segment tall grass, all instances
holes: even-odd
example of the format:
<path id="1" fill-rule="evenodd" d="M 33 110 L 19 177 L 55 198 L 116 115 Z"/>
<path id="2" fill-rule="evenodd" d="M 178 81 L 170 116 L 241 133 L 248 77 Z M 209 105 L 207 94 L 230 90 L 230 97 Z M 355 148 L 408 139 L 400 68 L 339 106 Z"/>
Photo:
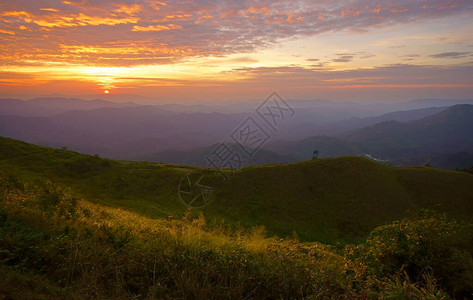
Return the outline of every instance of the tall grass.
<path id="1" fill-rule="evenodd" d="M 0 278 L 0 295 L 16 298 L 25 293 L 46 298 L 125 298 L 248 299 L 293 299 L 402 297 L 442 299 L 450 297 L 445 292 L 442 279 L 435 277 L 435 272 L 423 273 L 420 280 L 402 272 L 403 264 L 385 271 L 390 262 L 374 259 L 378 264 L 372 263 L 374 251 L 383 252 L 375 247 L 376 232 L 366 245 L 348 247 L 346 252 L 340 252 L 331 246 L 318 243 L 301 243 L 295 238 L 268 238 L 263 227 L 228 226 L 225 222 L 208 223 L 202 215 L 187 214 L 181 219 L 155 219 L 115 207 L 109 207 L 74 198 L 66 189 L 52 183 L 45 183 L 41 186 L 30 186 L 11 176 L 1 176 L 0 182 L 0 272 L 5 275 Z M 33 278 L 42 285 L 34 284 L 27 278 Z"/>

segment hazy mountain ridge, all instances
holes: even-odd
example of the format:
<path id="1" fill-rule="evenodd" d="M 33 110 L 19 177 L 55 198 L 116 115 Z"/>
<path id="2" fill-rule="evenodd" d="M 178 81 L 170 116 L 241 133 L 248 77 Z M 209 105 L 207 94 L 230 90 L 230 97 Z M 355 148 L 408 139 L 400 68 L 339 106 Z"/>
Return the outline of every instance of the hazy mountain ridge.
<path id="1" fill-rule="evenodd" d="M 200 165 L 198 156 L 210 145 L 228 139 L 230 135 L 250 114 L 244 113 L 201 112 L 210 110 L 212 106 L 202 105 L 138 105 L 131 103 L 114 103 L 100 100 L 88 101 L 71 98 L 40 98 L 27 101 L 13 100 L 0 100 L 0 106 L 21 102 L 21 107 L 0 112 L 0 135 L 19 139 L 38 144 L 56 147 L 64 147 L 86 153 L 121 159 L 138 159 L 167 160 L 177 163 Z M 289 103 L 296 108 L 296 116 L 279 123 L 277 132 L 271 132 L 271 140 L 262 147 L 269 150 L 265 159 L 263 153 L 253 162 L 260 161 L 266 163 L 310 159 L 314 150 L 318 150 L 320 157 L 369 154 L 384 159 L 389 159 L 394 164 L 422 164 L 427 161 L 444 161 L 436 166 L 444 166 L 447 159 L 442 159 L 442 155 L 455 155 L 460 152 L 473 153 L 468 135 L 471 131 L 470 111 L 465 111 L 466 116 L 462 119 L 460 111 L 471 106 L 433 107 L 391 112 L 373 117 L 361 117 L 356 115 L 370 114 L 376 107 L 412 106 L 419 107 L 429 104 L 446 104 L 450 100 L 419 100 L 395 104 L 364 104 L 318 101 L 294 101 Z M 63 110 L 68 107 L 83 108 L 45 116 L 28 116 L 35 108 L 40 115 L 50 108 Z M 8 116 L 17 108 L 19 116 Z M 459 164 L 457 158 L 450 168 Z M 351 113 L 352 118 L 342 119 Z M 455 107 L 459 107 L 457 112 L 451 111 Z M 185 159 L 184 154 L 194 158 Z M 449 125 L 454 120 L 456 125 Z M 194 108 L 200 112 L 192 112 Z"/>
<path id="2" fill-rule="evenodd" d="M 129 102 L 125 103 L 118 103 L 99 99 L 93 100 L 84 100 L 76 98 L 50 97 L 42 97 L 28 100 L 10 99 L 0 99 L 0 116 L 50 116 L 73 110 L 92 110 L 101 108 L 112 107 L 118 108 L 136 106 L 137 104 Z"/>
<path id="3" fill-rule="evenodd" d="M 434 152 L 473 151 L 473 109 L 473 105 L 468 105 L 455 105 L 437 114 L 419 120 L 403 123 L 393 121 L 385 122 L 351 132 L 340 135 L 340 137 L 347 141 L 363 145 L 364 151 L 379 152 L 379 153 L 393 151 L 397 149 L 429 149 Z"/>
<path id="4" fill-rule="evenodd" d="M 139 107 L 116 108 L 104 108 L 87 111 L 71 111 L 49 117 L 0 117 L 0 135 L 13 138 L 18 138 L 26 141 L 44 145 L 66 146 L 72 149 L 76 147 L 95 149 L 104 149 L 103 152 L 87 153 L 105 155 L 120 155 L 129 151 L 129 145 L 123 151 L 119 150 L 120 145 L 128 145 L 147 139 L 156 139 L 165 141 L 176 140 L 176 143 L 169 143 L 157 149 L 153 147 L 144 152 L 150 152 L 171 147 L 176 144 L 185 144 L 185 141 L 199 141 L 186 146 L 189 148 L 206 144 L 211 144 L 226 137 L 228 133 L 233 131 L 245 117 L 245 115 L 229 115 L 218 113 L 182 113 L 168 112 L 153 106 L 137 106 Z"/>

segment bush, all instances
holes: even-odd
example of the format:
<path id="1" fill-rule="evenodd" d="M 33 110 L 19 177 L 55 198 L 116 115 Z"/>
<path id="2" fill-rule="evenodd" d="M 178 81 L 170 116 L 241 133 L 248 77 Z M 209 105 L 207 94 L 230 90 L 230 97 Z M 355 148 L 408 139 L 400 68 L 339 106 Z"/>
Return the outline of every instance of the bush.
<path id="1" fill-rule="evenodd" d="M 48 215 L 56 214 L 67 219 L 74 218 L 78 215 L 78 204 L 77 199 L 65 191 L 63 188 L 56 184 L 51 182 L 45 183 L 42 188 L 42 193 L 38 197 L 38 203 L 41 209 Z"/>
<path id="2" fill-rule="evenodd" d="M 473 225 L 462 223 L 447 219 L 445 215 L 441 215 L 429 213 L 395 222 L 389 225 L 379 227 L 372 231 L 365 244 L 357 247 L 347 247 L 347 258 L 352 260 L 352 265 L 356 270 L 357 275 L 372 276 L 379 278 L 387 277 L 404 272 L 414 283 L 423 282 L 426 274 L 432 274 L 438 281 L 452 296 L 461 298 L 471 296 L 473 292 Z"/>
<path id="3" fill-rule="evenodd" d="M 405 273 L 400 276 L 396 276 L 383 282 L 378 283 L 381 289 L 380 293 L 375 293 L 377 298 L 384 299 L 433 299 L 443 300 L 444 299 L 450 299 L 449 295 L 440 289 L 437 284 L 436 279 L 432 275 L 428 274 L 423 275 L 422 282 L 414 283 Z"/>

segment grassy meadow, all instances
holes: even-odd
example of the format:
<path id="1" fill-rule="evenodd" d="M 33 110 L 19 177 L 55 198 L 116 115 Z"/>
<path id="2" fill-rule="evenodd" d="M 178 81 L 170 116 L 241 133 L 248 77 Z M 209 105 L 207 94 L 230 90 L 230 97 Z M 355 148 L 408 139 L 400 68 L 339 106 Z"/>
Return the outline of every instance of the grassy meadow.
<path id="1" fill-rule="evenodd" d="M 0 138 L 0 280 L 0 296 L 6 298 L 53 299 L 111 298 L 164 299 L 348 299 L 361 298 L 428 299 L 471 298 L 473 294 L 473 203 L 473 176 L 466 172 L 442 171 L 424 167 L 396 168 L 353 157 L 319 160 L 288 165 L 273 165 L 246 168 L 236 172 L 229 181 L 216 185 L 214 201 L 200 211 L 188 211 L 177 199 L 177 188 L 182 176 L 198 168 L 155 163 L 114 161 L 68 151 L 41 147 L 9 139 Z"/>

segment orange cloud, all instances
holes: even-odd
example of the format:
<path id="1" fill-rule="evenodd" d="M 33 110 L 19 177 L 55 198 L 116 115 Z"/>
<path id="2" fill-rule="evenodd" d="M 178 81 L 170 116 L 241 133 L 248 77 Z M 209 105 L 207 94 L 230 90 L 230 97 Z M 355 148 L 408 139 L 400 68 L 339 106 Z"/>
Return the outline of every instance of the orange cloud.
<path id="1" fill-rule="evenodd" d="M 59 12 L 59 10 L 54 8 L 40 8 L 41 11 L 46 11 L 55 12 Z"/>
<path id="2" fill-rule="evenodd" d="M 112 25 L 133 23 L 137 23 L 140 19 L 136 17 L 107 17 L 87 15 L 83 13 L 66 15 L 56 15 L 36 16 L 25 11 L 6 11 L 0 15 L 4 17 L 15 17 L 28 23 L 33 23 L 41 27 L 51 28 L 58 27 L 71 27 L 93 25 Z"/>
<path id="3" fill-rule="evenodd" d="M 220 13 L 219 18 L 224 19 L 233 17 L 237 17 L 237 16 L 241 15 L 240 11 L 236 10 L 230 10 Z"/>
<path id="4" fill-rule="evenodd" d="M 405 8 L 403 9 L 391 9 L 390 12 L 395 13 L 401 13 L 409 11 L 409 9 Z"/>
<path id="5" fill-rule="evenodd" d="M 153 19 L 149 21 L 156 22 L 160 22 L 179 21 L 183 21 L 192 20 L 196 17 L 194 15 L 190 14 L 169 14 L 171 15 L 166 15 L 162 18 L 158 19 Z"/>
<path id="6" fill-rule="evenodd" d="M 458 6 L 457 5 L 456 3 L 453 3 L 449 5 L 445 4 L 440 4 L 437 8 L 438 10 L 442 10 L 450 8 L 454 8 Z"/>
<path id="7" fill-rule="evenodd" d="M 360 16 L 360 11 L 357 10 L 352 8 L 348 8 L 346 9 L 341 11 L 341 17 L 350 16 Z"/>
<path id="8" fill-rule="evenodd" d="M 12 35 L 15 35 L 15 32 L 13 31 L 8 30 L 0 29 L 0 33 Z"/>
<path id="9" fill-rule="evenodd" d="M 291 24 L 294 23 L 300 22 L 304 20 L 303 17 L 299 16 L 297 16 L 294 14 L 290 14 L 287 18 L 287 20 L 286 21 Z"/>
<path id="10" fill-rule="evenodd" d="M 109 45 L 101 46 L 71 45 L 61 44 L 59 46 L 63 54 L 95 54 L 100 55 L 104 58 L 111 54 L 110 58 L 114 58 L 114 56 L 118 58 L 144 60 L 149 59 L 149 55 L 154 55 L 155 58 L 166 59 L 173 58 L 177 56 L 184 56 L 195 55 L 195 51 L 190 48 L 184 47 L 170 47 L 166 44 L 155 44 L 134 42 L 136 43 L 110 43 Z"/>
<path id="11" fill-rule="evenodd" d="M 270 13 L 270 12 L 268 8 L 264 7 L 262 8 L 249 8 L 245 10 L 245 13 L 249 14 L 253 14 L 262 13 L 269 17 Z"/>
<path id="12" fill-rule="evenodd" d="M 133 15 L 139 12 L 143 9 L 142 5 L 138 4 L 127 5 L 125 4 L 119 4 L 117 9 L 114 9 L 114 12 L 121 13 L 125 13 L 129 15 Z"/>
<path id="13" fill-rule="evenodd" d="M 380 10 L 381 8 L 379 4 L 377 7 L 372 10 L 372 13 L 375 14 L 379 14 L 380 12 Z"/>
<path id="14" fill-rule="evenodd" d="M 132 31 L 139 31 L 143 32 L 154 31 L 159 31 L 182 29 L 182 26 L 174 24 L 170 24 L 166 25 L 158 25 L 142 26 L 134 25 Z"/>
<path id="15" fill-rule="evenodd" d="M 2 13 L 1 16 L 6 17 L 15 17 L 20 19 L 24 21 L 29 23 L 33 22 L 34 15 L 28 13 L 25 11 L 6 11 Z"/>

